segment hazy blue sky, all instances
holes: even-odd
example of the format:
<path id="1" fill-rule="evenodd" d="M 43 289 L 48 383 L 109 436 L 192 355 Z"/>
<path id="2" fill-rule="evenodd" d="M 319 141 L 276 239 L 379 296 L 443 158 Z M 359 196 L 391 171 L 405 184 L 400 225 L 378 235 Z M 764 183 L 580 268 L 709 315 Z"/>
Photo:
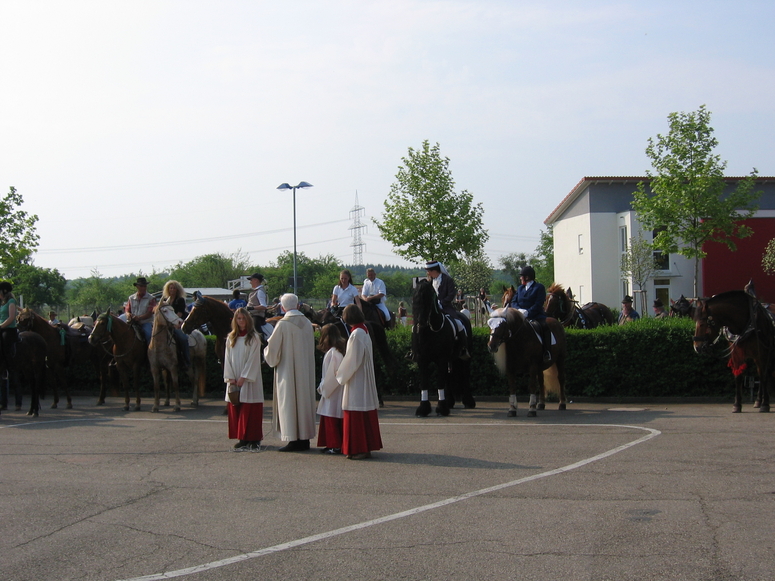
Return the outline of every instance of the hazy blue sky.
<path id="1" fill-rule="evenodd" d="M 314 257 L 329 253 L 348 264 L 352 259 L 349 213 L 357 195 L 369 221 L 383 212 L 383 202 L 407 148 L 439 142 L 459 189 L 469 190 L 482 205 L 491 237 L 486 249 L 494 264 L 503 253 L 534 250 L 545 218 L 583 176 L 641 175 L 651 166 L 644 152 L 648 138 L 667 131 L 667 114 L 709 107 L 728 175 L 745 175 L 755 166 L 762 175 L 775 175 L 775 34 L 775 2 L 588 1 L 255 1 L 11 2 L 0 3 L 0 194 L 15 186 L 24 197 L 26 210 L 39 215 L 37 266 L 58 268 L 68 278 L 158 270 L 205 253 L 243 251 L 264 266 L 293 245 L 291 195 L 275 189 L 282 182 L 310 181 L 315 187 L 297 193 L 298 250 Z M 366 263 L 403 264 L 371 223 L 364 237 Z"/>

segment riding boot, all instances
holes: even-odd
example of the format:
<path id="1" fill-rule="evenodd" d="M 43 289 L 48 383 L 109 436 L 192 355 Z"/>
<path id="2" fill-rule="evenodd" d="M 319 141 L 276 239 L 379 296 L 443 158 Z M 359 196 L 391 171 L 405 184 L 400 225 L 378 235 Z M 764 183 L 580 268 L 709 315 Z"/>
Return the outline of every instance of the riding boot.
<path id="1" fill-rule="evenodd" d="M 542 335 L 544 351 L 543 360 L 544 363 L 548 363 L 552 361 L 551 350 L 551 331 L 545 321 L 542 321 L 541 325 L 542 329 Z"/>

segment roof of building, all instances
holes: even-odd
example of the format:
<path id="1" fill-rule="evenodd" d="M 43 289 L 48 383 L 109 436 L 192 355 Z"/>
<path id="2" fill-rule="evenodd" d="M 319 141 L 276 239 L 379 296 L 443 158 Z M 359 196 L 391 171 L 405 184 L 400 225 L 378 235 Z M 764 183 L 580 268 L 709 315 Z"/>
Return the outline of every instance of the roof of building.
<path id="1" fill-rule="evenodd" d="M 582 178 L 549 215 L 544 221 L 547 226 L 554 223 L 565 211 L 583 192 L 590 184 L 604 182 L 612 183 L 619 182 L 631 182 L 635 183 L 644 182 L 649 182 L 651 178 L 647 176 L 587 176 Z M 769 176 L 757 176 L 756 183 L 774 181 L 775 177 Z M 724 177 L 724 180 L 732 182 L 742 180 L 749 176 L 737 177 L 739 176 Z"/>

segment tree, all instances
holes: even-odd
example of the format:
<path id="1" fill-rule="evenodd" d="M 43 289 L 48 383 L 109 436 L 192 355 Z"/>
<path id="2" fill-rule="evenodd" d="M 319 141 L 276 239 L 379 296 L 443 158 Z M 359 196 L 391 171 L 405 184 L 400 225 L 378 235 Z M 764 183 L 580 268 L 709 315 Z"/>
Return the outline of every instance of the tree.
<path id="1" fill-rule="evenodd" d="M 90 277 L 72 281 L 68 293 L 68 303 L 78 312 L 88 313 L 94 310 L 103 312 L 110 308 L 117 310 L 125 303 L 129 295 L 134 292 L 133 281 L 128 276 L 126 280 L 108 279 L 103 279 L 98 271 L 93 270 Z"/>
<path id="2" fill-rule="evenodd" d="M 546 285 L 547 287 L 554 282 L 554 254 L 553 231 L 552 226 L 548 226 L 547 230 L 541 230 L 539 243 L 534 252 L 529 258 L 530 263 L 533 267 L 536 273 L 536 280 L 540 281 Z"/>
<path id="3" fill-rule="evenodd" d="M 25 306 L 38 306 L 47 305 L 51 306 L 63 304 L 65 299 L 66 278 L 56 269 L 49 269 L 37 267 L 31 264 L 22 263 L 13 268 L 10 274 L 14 287 L 14 295 L 24 298 Z"/>
<path id="4" fill-rule="evenodd" d="M 332 290 L 339 278 L 339 272 L 342 268 L 333 255 L 321 256 L 317 259 L 309 258 L 303 253 L 297 253 L 297 275 L 301 284 L 298 290 L 300 297 L 313 298 L 330 298 Z M 266 278 L 267 293 L 270 299 L 292 291 L 292 284 L 287 284 L 293 279 L 293 252 L 286 251 L 278 256 L 276 263 L 262 272 Z"/>
<path id="5" fill-rule="evenodd" d="M 522 269 L 530 263 L 530 259 L 525 252 L 520 253 L 512 253 L 505 255 L 500 258 L 500 265 L 505 273 L 513 280 L 513 284 L 519 285 L 520 281 L 519 277 Z"/>
<path id="6" fill-rule="evenodd" d="M 28 263 L 38 244 L 39 237 L 34 228 L 39 216 L 18 209 L 23 203 L 23 198 L 14 187 L 10 187 L 10 191 L 0 202 L 0 265 L 3 270 L 3 276 L 8 277 L 12 269 L 22 263 Z"/>
<path id="7" fill-rule="evenodd" d="M 449 158 L 441 156 L 439 143 L 431 147 L 426 139 L 419 151 L 410 147 L 396 176 L 397 181 L 393 184 L 385 202 L 382 222 L 373 219 L 383 238 L 392 244 L 395 252 L 407 260 L 420 261 L 438 260 L 444 263 L 451 263 L 466 255 L 473 255 L 482 250 L 489 236 L 483 226 L 483 204 L 473 204 L 473 195 L 464 190 L 460 194 L 454 192 L 454 183 L 449 167 Z"/>
<path id="8" fill-rule="evenodd" d="M 762 267 L 764 271 L 768 274 L 775 274 L 775 239 L 771 239 L 768 243 L 765 249 L 762 260 Z"/>
<path id="9" fill-rule="evenodd" d="M 660 230 L 653 242 L 653 247 L 668 253 L 677 253 L 694 260 L 694 294 L 698 296 L 699 261 L 707 255 L 702 246 L 710 241 L 723 243 L 732 250 L 737 250 L 733 239 L 751 236 L 752 230 L 739 222 L 754 215 L 757 208 L 751 205 L 760 195 L 752 191 L 757 173 L 755 167 L 748 177 L 740 181 L 734 190 L 727 194 L 723 172 L 727 163 L 712 153 L 718 143 L 709 124 L 711 115 L 703 104 L 698 111 L 689 113 L 671 113 L 668 117 L 670 132 L 665 136 L 658 134 L 656 140 L 649 138 L 646 152 L 656 173 L 646 172 L 650 180 L 650 189 L 642 181 L 634 195 L 633 207 L 646 228 Z"/>
<path id="10" fill-rule="evenodd" d="M 484 252 L 480 252 L 473 255 L 465 255 L 463 259 L 451 264 L 451 273 L 455 280 L 458 290 L 462 290 L 467 295 L 478 295 L 480 288 L 489 289 L 493 278 L 493 269 L 489 259 Z"/>
<path id="11" fill-rule="evenodd" d="M 238 279 L 241 275 L 249 274 L 252 267 L 248 256 L 239 250 L 229 255 L 218 253 L 209 254 L 196 257 L 187 263 L 178 263 L 172 270 L 169 276 L 185 287 L 200 287 L 225 288 L 229 280 Z"/>
<path id="12" fill-rule="evenodd" d="M 637 238 L 630 238 L 627 251 L 622 255 L 621 262 L 621 272 L 623 277 L 632 279 L 637 286 L 638 290 L 642 290 L 647 281 L 659 270 L 659 266 L 654 257 L 653 246 L 650 244 L 639 234 Z M 641 293 L 641 312 L 645 313 L 647 309 L 645 293 Z"/>

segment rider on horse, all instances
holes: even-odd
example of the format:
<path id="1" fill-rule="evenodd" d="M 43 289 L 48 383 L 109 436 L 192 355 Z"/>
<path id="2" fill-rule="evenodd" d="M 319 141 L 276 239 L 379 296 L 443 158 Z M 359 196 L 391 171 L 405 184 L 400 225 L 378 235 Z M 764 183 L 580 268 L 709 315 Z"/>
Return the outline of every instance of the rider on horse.
<path id="1" fill-rule="evenodd" d="M 147 293 L 147 289 L 148 283 L 145 277 L 139 277 L 133 285 L 137 288 L 137 292 L 129 296 L 126 306 L 127 320 L 132 325 L 141 329 L 147 344 L 149 344 L 151 339 L 153 322 L 152 320 L 154 308 L 156 307 L 156 299 L 151 295 Z"/>
<path id="2" fill-rule="evenodd" d="M 510 304 L 506 306 L 518 309 L 527 320 L 537 322 L 540 326 L 544 351 L 544 362 L 551 362 L 551 332 L 546 324 L 546 314 L 544 310 L 544 304 L 546 297 L 545 286 L 535 280 L 535 272 L 532 266 L 524 266 L 520 273 L 520 284 Z"/>
<path id="3" fill-rule="evenodd" d="M 438 296 L 439 303 L 444 314 L 448 315 L 453 321 L 458 321 L 463 328 L 466 335 L 463 339 L 459 356 L 464 359 L 471 358 L 468 352 L 467 345 L 471 340 L 472 334 L 470 319 L 458 311 L 454 306 L 457 295 L 457 289 L 454 281 L 440 262 L 436 261 L 431 261 L 426 263 L 426 271 Z"/>
<path id="4" fill-rule="evenodd" d="M 382 280 L 376 277 L 376 271 L 372 268 L 368 268 L 366 272 L 367 279 L 364 281 L 361 292 L 361 299 L 370 303 L 378 308 L 384 318 L 384 322 L 383 326 L 388 327 L 391 318 L 390 313 L 385 303 L 385 299 L 387 292 L 385 284 Z"/>

